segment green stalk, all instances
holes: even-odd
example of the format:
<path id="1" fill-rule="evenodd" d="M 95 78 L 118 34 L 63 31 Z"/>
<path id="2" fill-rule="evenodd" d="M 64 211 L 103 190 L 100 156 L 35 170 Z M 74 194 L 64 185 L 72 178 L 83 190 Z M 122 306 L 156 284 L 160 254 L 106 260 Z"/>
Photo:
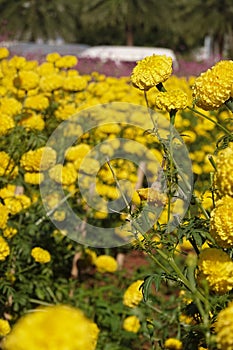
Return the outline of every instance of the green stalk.
<path id="1" fill-rule="evenodd" d="M 201 210 L 206 219 L 209 219 L 210 217 L 206 210 L 205 209 L 202 205 L 199 199 L 193 194 L 193 199 L 194 197 L 195 202 L 197 205 Z"/>
<path id="2" fill-rule="evenodd" d="M 148 112 L 153 125 L 153 129 L 155 130 L 153 130 L 156 134 L 157 136 L 157 132 L 158 128 L 153 118 L 153 112 L 149 105 L 149 102 L 147 96 L 146 90 L 144 90 L 144 97 L 145 99 Z"/>
<path id="3" fill-rule="evenodd" d="M 141 249 L 145 251 L 146 251 L 147 255 L 149 256 L 151 260 L 153 260 L 156 264 L 158 266 L 164 271 L 168 274 L 170 275 L 171 274 L 169 270 L 153 255 L 150 251 L 148 251 L 143 242 L 139 239 L 138 238 L 138 242 L 139 244 Z M 133 220 L 132 225 L 137 231 L 143 235 L 144 233 L 138 224 L 134 221 Z"/>
<path id="4" fill-rule="evenodd" d="M 188 289 L 192 292 L 194 296 L 198 297 L 202 302 L 206 303 L 206 299 L 202 293 L 196 289 L 196 286 L 193 286 L 190 282 L 184 275 L 180 269 L 175 262 L 173 258 L 173 257 L 168 256 L 165 252 L 158 249 L 157 251 L 160 256 L 168 262 L 168 263 L 171 267 L 176 273 L 179 278 Z"/>
<path id="5" fill-rule="evenodd" d="M 232 132 L 231 132 L 222 125 L 214 120 L 208 116 L 207 116 L 204 114 L 198 111 L 194 108 L 190 107 L 187 107 L 188 109 L 197 114 L 208 120 L 213 123 L 221 129 L 227 134 L 231 136 L 232 136 Z"/>

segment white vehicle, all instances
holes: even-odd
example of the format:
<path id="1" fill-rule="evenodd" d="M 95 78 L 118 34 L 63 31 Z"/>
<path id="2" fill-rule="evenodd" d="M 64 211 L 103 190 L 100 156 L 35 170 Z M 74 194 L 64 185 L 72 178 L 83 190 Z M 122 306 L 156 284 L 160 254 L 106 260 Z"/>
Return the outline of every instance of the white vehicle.
<path id="1" fill-rule="evenodd" d="M 125 62 L 135 62 L 144 58 L 147 56 L 150 56 L 154 54 L 159 55 L 165 55 L 171 57 L 173 61 L 173 66 L 176 70 L 178 68 L 178 64 L 175 53 L 171 49 L 165 48 L 155 47 L 123 46 L 94 46 L 83 50 L 80 57 L 87 58 L 98 58 L 104 61 L 111 60 L 115 61 L 116 63 Z"/>

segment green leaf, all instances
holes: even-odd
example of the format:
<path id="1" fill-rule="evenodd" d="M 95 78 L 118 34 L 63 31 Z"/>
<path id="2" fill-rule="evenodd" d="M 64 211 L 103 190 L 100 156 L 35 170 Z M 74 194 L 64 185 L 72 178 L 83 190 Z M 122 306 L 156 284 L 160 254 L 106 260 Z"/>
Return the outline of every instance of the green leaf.
<path id="1" fill-rule="evenodd" d="M 156 291 L 158 291 L 160 286 L 161 280 L 162 275 L 160 274 L 152 274 L 154 275 L 147 276 L 144 281 L 144 282 L 140 288 L 141 289 L 142 289 L 143 296 L 145 303 L 148 299 L 152 283 L 156 284 L 155 285 Z"/>

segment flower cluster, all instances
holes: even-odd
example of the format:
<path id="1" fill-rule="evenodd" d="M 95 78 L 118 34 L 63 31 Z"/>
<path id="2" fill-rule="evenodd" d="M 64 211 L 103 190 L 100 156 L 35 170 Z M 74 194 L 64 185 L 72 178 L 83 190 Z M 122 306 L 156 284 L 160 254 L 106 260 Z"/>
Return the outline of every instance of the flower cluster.
<path id="1" fill-rule="evenodd" d="M 93 295 L 88 299 L 88 289 L 93 282 L 90 278 L 87 290 L 81 294 L 87 266 L 91 266 L 87 273 L 99 272 L 104 275 L 97 274 L 105 299 L 111 286 L 105 289 L 105 281 L 114 277 L 112 273 L 118 274 L 118 266 L 115 251 L 111 255 L 82 247 L 75 241 L 70 240 L 65 224 L 70 222 L 61 193 L 56 190 L 62 188 L 71 208 L 83 221 L 77 228 L 82 237 L 86 237 L 89 223 L 102 227 L 113 227 L 118 240 L 134 236 L 133 246 L 145 251 L 159 267 L 156 271 L 153 266 L 153 279 L 145 281 L 138 279 L 125 290 L 121 310 L 117 310 L 119 332 L 133 338 L 137 332 L 146 333 L 146 324 L 143 313 L 137 307 L 148 292 L 150 281 L 156 281 L 156 288 L 166 280 L 173 280 L 165 285 L 172 288 L 176 280 L 188 290 L 188 302 L 183 301 L 184 309 L 173 312 L 177 314 L 170 322 L 180 322 L 180 331 L 177 337 L 167 339 L 168 331 L 160 342 L 165 349 L 182 349 L 182 342 L 178 338 L 195 325 L 200 333 L 200 343 L 195 342 L 194 348 L 205 346 L 204 333 L 213 319 L 206 298 L 212 298 L 221 307 L 223 293 L 230 298 L 233 285 L 233 263 L 231 257 L 233 223 L 232 218 L 232 145 L 221 151 L 216 158 L 216 169 L 213 185 L 216 191 L 209 192 L 209 173 L 214 171 L 206 155 L 214 153 L 217 139 L 226 140 L 223 133 L 226 128 L 217 129 L 216 124 L 228 127 L 228 122 L 233 117 L 223 104 L 232 98 L 232 61 L 222 61 L 196 79 L 192 77 L 185 79 L 172 76 L 172 61 L 170 57 L 153 55 L 138 62 L 130 77 L 119 78 L 107 77 L 96 72 L 81 76 L 76 67 L 78 62 L 77 57 L 55 53 L 47 55 L 45 62 L 40 63 L 17 56 L 9 58 L 8 49 L 0 49 L 0 143 L 0 250 L 3 311 L 0 322 L 0 336 L 6 337 L 2 344 L 5 350 L 38 349 L 95 349 L 99 331 L 97 325 L 86 318 L 81 311 L 65 306 L 57 306 L 38 309 L 19 320 L 9 335 L 10 327 L 5 318 L 13 324 L 19 315 L 32 307 L 34 303 L 58 303 L 65 300 L 79 306 L 83 302 L 78 298 L 82 294 L 88 305 L 81 305 L 105 327 L 117 328 L 117 323 L 93 311 Z M 152 125 L 153 116 L 147 113 L 153 109 L 170 127 L 169 120 L 173 122 L 188 148 L 194 172 L 202 179 L 195 184 L 192 204 L 183 223 L 179 216 L 184 210 L 183 205 L 177 206 L 176 216 L 180 224 L 176 230 L 167 235 L 168 212 L 185 194 L 176 185 L 178 174 L 168 146 L 160 142 L 170 129 L 163 125 L 156 131 L 156 119 Z M 150 230 L 141 234 L 137 227 L 145 217 L 138 215 L 145 203 L 149 213 L 144 222 L 154 219 L 150 208 L 164 207 L 161 216 L 150 225 Z M 114 211 L 109 203 L 120 200 L 122 190 L 128 204 L 123 212 Z M 170 187 L 164 191 L 157 190 L 158 179 L 162 171 Z M 217 338 L 219 348 L 224 348 L 225 344 L 219 326 Z M 198 119 L 190 106 L 194 101 L 202 118 Z M 140 170 L 146 162 L 146 178 L 140 179 Z M 148 330 L 151 340 L 153 330 L 159 327 L 155 321 Z M 50 217 L 56 225 L 61 223 L 61 231 L 54 230 Z M 44 202 L 41 201 L 38 184 L 44 192 Z M 188 254 L 184 268 L 181 253 Z M 99 313 L 107 306 L 97 302 Z M 106 103 L 111 105 L 111 116 L 107 114 Z M 120 107 L 114 108 L 114 102 L 125 102 Z M 54 131 L 58 132 L 52 143 L 50 137 Z M 131 219 L 134 215 L 138 220 L 133 227 Z M 162 325 L 167 315 L 161 311 Z M 80 288 L 74 288 L 77 276 Z M 121 152 L 128 155 L 124 158 L 118 157 Z M 121 285 L 116 290 L 121 297 Z M 214 321 L 218 310 L 214 307 Z M 68 126 L 63 131 L 60 124 Z M 121 229 L 126 219 L 128 225 Z M 93 105 L 96 112 L 90 112 Z M 196 195 L 202 199 L 196 202 Z M 143 160 L 139 165 L 135 160 Z"/>

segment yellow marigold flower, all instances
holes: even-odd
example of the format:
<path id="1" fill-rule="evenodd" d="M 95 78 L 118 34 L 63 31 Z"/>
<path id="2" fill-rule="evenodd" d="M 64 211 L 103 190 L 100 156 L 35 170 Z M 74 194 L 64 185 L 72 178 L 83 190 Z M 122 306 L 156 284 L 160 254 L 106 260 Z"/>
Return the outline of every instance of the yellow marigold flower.
<path id="1" fill-rule="evenodd" d="M 165 349 L 170 350 L 182 350 L 182 343 L 179 339 L 173 338 L 168 338 L 165 342 L 164 344 L 165 348 Z"/>
<path id="2" fill-rule="evenodd" d="M 40 350 L 44 349 L 49 350 L 77 350 L 81 349 L 90 350 L 95 350 L 99 331 L 97 325 L 86 317 L 81 310 L 65 305 L 57 305 L 53 306 L 39 308 L 33 312 L 27 314 L 20 319 L 13 328 L 10 334 L 5 338 L 4 345 L 4 350 Z"/>
<path id="3" fill-rule="evenodd" d="M 34 89 L 38 86 L 39 80 L 39 75 L 36 73 L 30 70 L 21 70 L 18 75 L 14 80 L 14 84 L 16 88 L 21 89 L 28 91 L 29 90 Z"/>
<path id="4" fill-rule="evenodd" d="M 99 255 L 95 260 L 95 264 L 97 268 L 97 272 L 98 271 L 102 273 L 103 273 L 107 272 L 112 273 L 116 271 L 118 267 L 117 262 L 112 256 L 104 255 Z"/>
<path id="5" fill-rule="evenodd" d="M 47 62 L 49 62 L 53 63 L 60 59 L 61 57 L 61 55 L 59 54 L 60 53 L 55 52 L 47 54 L 46 59 Z"/>
<path id="6" fill-rule="evenodd" d="M 193 97 L 196 105 L 205 110 L 212 110 L 217 109 L 229 99 L 231 95 L 231 90 L 233 82 L 233 60 L 225 60 L 219 62 L 211 68 L 201 74 L 195 81 L 193 88 Z"/>
<path id="7" fill-rule="evenodd" d="M 220 151 L 217 156 L 215 160 L 217 170 L 214 175 L 214 179 L 215 185 L 221 197 L 222 196 L 226 194 L 227 194 L 233 197 L 233 143 L 230 143 L 228 147 Z"/>
<path id="8" fill-rule="evenodd" d="M 42 131 L 44 129 L 45 125 L 45 123 L 43 119 L 42 115 L 33 113 L 31 115 L 26 118 L 24 118 L 18 123 L 21 125 L 26 129 L 29 130 L 33 129 Z"/>
<path id="9" fill-rule="evenodd" d="M 181 314 L 179 317 L 179 322 L 182 324 L 186 325 L 195 324 L 195 322 L 193 318 L 194 317 L 189 316 L 185 314 Z"/>
<path id="10" fill-rule="evenodd" d="M 49 104 L 49 101 L 47 97 L 42 94 L 37 94 L 39 95 L 32 96 L 28 96 L 25 101 L 24 107 L 39 111 L 43 111 L 44 109 L 48 108 Z"/>
<path id="11" fill-rule="evenodd" d="M 21 157 L 20 164 L 25 170 L 31 172 L 44 171 L 48 169 L 53 166 L 56 162 L 56 151 L 49 147 L 42 147 L 35 150 L 30 150 L 27 152 Z"/>
<path id="12" fill-rule="evenodd" d="M 38 67 L 38 61 L 34 60 L 29 60 L 31 61 L 26 61 L 26 63 L 24 67 L 24 70 L 33 71 Z"/>
<path id="13" fill-rule="evenodd" d="M 133 316 L 128 316 L 128 317 L 124 319 L 123 324 L 123 329 L 129 332 L 137 333 L 140 328 L 140 322 L 137 316 L 131 315 Z"/>
<path id="14" fill-rule="evenodd" d="M 5 205 L 8 210 L 10 214 L 14 215 L 25 209 L 27 209 L 31 204 L 31 199 L 27 196 L 23 194 L 18 194 L 20 195 L 16 195 L 13 197 L 5 198 L 4 201 Z"/>
<path id="15" fill-rule="evenodd" d="M 16 69 L 16 70 L 23 69 L 26 64 L 26 62 L 27 62 L 25 57 L 15 55 L 15 56 L 11 58 L 8 62 L 9 63 L 9 67 L 12 67 Z"/>
<path id="16" fill-rule="evenodd" d="M 66 77 L 63 82 L 63 86 L 64 90 L 69 91 L 80 91 L 84 90 L 87 86 L 87 81 L 84 77 L 78 76 L 69 76 L 71 77 Z"/>
<path id="17" fill-rule="evenodd" d="M 74 103 L 69 103 L 64 106 L 59 106 L 59 108 L 55 111 L 55 115 L 57 119 L 65 120 L 69 119 L 72 115 L 76 113 L 76 107 Z"/>
<path id="18" fill-rule="evenodd" d="M 57 69 L 54 66 L 52 62 L 43 62 L 39 67 L 38 65 L 37 71 L 40 76 L 44 76 L 48 75 L 53 74 L 55 73 Z"/>
<path id="19" fill-rule="evenodd" d="M 198 263 L 199 272 L 198 275 L 198 279 L 201 283 L 202 280 L 207 280 L 208 283 L 211 290 L 220 294 L 224 294 L 233 289 L 233 262 L 230 258 L 228 254 L 217 248 L 207 248 L 202 250 L 199 256 Z"/>
<path id="20" fill-rule="evenodd" d="M 117 134 L 121 132 L 122 131 L 120 125 L 116 124 L 117 123 L 113 123 L 107 124 L 109 123 L 105 123 L 99 126 L 98 127 L 96 131 L 97 131 L 97 133 L 113 134 Z M 110 144 L 113 145 L 113 142 Z"/>
<path id="21" fill-rule="evenodd" d="M 46 250 L 39 247 L 34 247 L 31 252 L 31 256 L 35 259 L 36 262 L 42 263 L 46 263 L 50 262 L 51 258 L 51 257 L 50 253 Z"/>
<path id="22" fill-rule="evenodd" d="M 15 195 L 16 191 L 16 186 L 14 185 L 9 184 L 3 188 L 0 189 L 0 197 L 4 199 L 5 198 L 10 197 Z"/>
<path id="23" fill-rule="evenodd" d="M 42 91 L 47 92 L 51 92 L 58 89 L 62 87 L 64 78 L 62 76 L 55 73 L 47 75 L 41 77 L 40 82 L 39 84 Z"/>
<path id="24" fill-rule="evenodd" d="M 42 173 L 33 172 L 33 173 L 28 172 L 24 174 L 24 180 L 25 182 L 30 184 L 37 185 L 42 183 L 44 179 L 44 174 Z"/>
<path id="25" fill-rule="evenodd" d="M 11 116 L 7 115 L 1 114 L 0 123 L 0 136 L 6 135 L 10 130 L 14 128 L 15 124 L 14 120 Z M 1 113 L 1 109 L 0 111 Z"/>
<path id="26" fill-rule="evenodd" d="M 10 54 L 9 50 L 7 48 L 3 47 L 1 47 L 0 50 L 0 59 L 2 59 L 7 58 Z"/>
<path id="27" fill-rule="evenodd" d="M 53 219 L 55 219 L 55 220 L 60 222 L 65 220 L 66 216 L 66 212 L 61 210 L 56 210 L 53 215 Z"/>
<path id="28" fill-rule="evenodd" d="M 134 68 L 131 77 L 132 84 L 136 87 L 142 90 L 147 90 L 163 82 L 168 79 L 172 72 L 172 58 L 164 55 L 158 56 L 160 55 L 154 55 L 146 57 L 142 60 L 137 62 L 137 64 Z"/>
<path id="29" fill-rule="evenodd" d="M 107 211 L 103 212 L 105 211 L 95 211 L 93 215 L 94 218 L 97 219 L 105 219 L 108 217 L 108 213 Z"/>
<path id="30" fill-rule="evenodd" d="M 232 334 L 233 330 L 233 302 L 230 302 L 226 308 L 220 311 L 217 317 L 217 320 L 215 324 L 216 339 L 217 343 L 218 349 L 223 350 L 232 350 L 233 348 Z"/>
<path id="31" fill-rule="evenodd" d="M 120 192 L 118 188 L 111 186 L 100 183 L 97 183 L 96 185 L 96 189 L 97 193 L 101 196 L 110 198 L 114 200 L 120 197 Z"/>
<path id="32" fill-rule="evenodd" d="M 7 320 L 1 319 L 0 320 L 0 337 L 4 337 L 5 336 L 9 333 L 10 333 L 11 328 L 9 322 Z"/>
<path id="33" fill-rule="evenodd" d="M 138 280 L 134 282 L 126 289 L 126 290 L 123 297 L 123 304 L 127 306 L 132 308 L 138 305 L 143 298 L 142 290 L 141 289 L 139 290 L 140 287 L 144 281 L 142 280 Z"/>
<path id="34" fill-rule="evenodd" d="M 9 254 L 10 254 L 10 249 L 8 244 L 4 239 L 4 238 L 0 236 L 0 261 L 4 261 Z"/>
<path id="35" fill-rule="evenodd" d="M 64 131 L 64 136 L 68 137 L 69 136 L 75 136 L 80 137 L 80 135 L 83 135 L 83 130 L 81 126 L 71 122 L 70 120 L 67 126 Z"/>
<path id="36" fill-rule="evenodd" d="M 90 145 L 82 143 L 83 144 L 81 144 L 74 146 L 68 148 L 65 155 L 65 158 L 70 161 L 74 161 L 79 158 L 83 159 L 85 156 L 91 149 Z"/>
<path id="37" fill-rule="evenodd" d="M 11 178 L 15 178 L 18 174 L 18 167 L 14 165 L 16 164 L 14 162 L 6 152 L 2 151 L 1 153 L 0 151 L 0 176 L 8 176 Z"/>
<path id="38" fill-rule="evenodd" d="M 158 92 L 155 94 L 155 98 L 154 103 L 156 108 L 163 110 L 167 110 L 169 113 L 171 110 L 178 109 L 185 109 L 187 106 L 188 102 L 188 98 L 186 93 L 179 89 L 175 89 L 177 90 L 171 90 L 164 92 Z"/>
<path id="39" fill-rule="evenodd" d="M 9 239 L 16 235 L 18 231 L 17 230 L 16 228 L 12 227 L 6 227 L 3 231 L 3 235 L 4 237 Z"/>
<path id="40" fill-rule="evenodd" d="M 67 164 L 63 166 L 62 164 L 57 164 L 49 170 L 49 174 L 50 178 L 58 183 L 62 183 L 64 185 L 68 186 L 72 184 L 76 181 L 78 174 L 73 164 L 71 163 L 67 163 Z"/>
<path id="41" fill-rule="evenodd" d="M 62 199 L 60 195 L 58 193 L 54 192 L 55 193 L 52 193 L 47 196 L 46 197 L 46 202 L 47 206 L 51 209 L 57 206 L 61 200 Z"/>
<path id="42" fill-rule="evenodd" d="M 215 239 L 218 245 L 224 248 L 229 248 L 233 246 L 233 218 L 232 214 L 233 208 L 233 198 L 227 195 L 217 201 L 215 208 L 211 211 L 210 228 L 210 232 L 211 236 Z"/>
<path id="43" fill-rule="evenodd" d="M 84 172 L 84 173 L 92 175 L 92 174 L 96 172 L 96 170 L 100 168 L 100 164 L 99 163 L 96 159 L 92 158 L 91 158 L 87 156 L 83 162 L 82 163 L 80 167 L 80 171 Z M 75 165 L 76 167 L 76 164 Z"/>
<path id="44" fill-rule="evenodd" d="M 21 113 L 22 109 L 22 103 L 20 102 L 16 99 L 12 97 L 5 97 L 0 100 L 0 108 L 1 114 L 10 115 L 8 116 L 13 116 Z"/>
<path id="45" fill-rule="evenodd" d="M 75 66 L 78 62 L 78 61 L 77 57 L 76 57 L 72 55 L 66 55 L 62 57 L 55 61 L 55 66 L 59 68 L 71 68 Z"/>
<path id="46" fill-rule="evenodd" d="M 139 206 L 141 203 L 141 199 L 137 191 L 134 191 L 132 195 L 132 199 L 131 200 L 134 205 Z"/>
<path id="47" fill-rule="evenodd" d="M 0 86 L 0 96 L 2 97 L 6 95 L 7 93 L 7 88 L 4 86 Z M 1 78 L 1 74 L 0 72 L 0 76 Z"/>

